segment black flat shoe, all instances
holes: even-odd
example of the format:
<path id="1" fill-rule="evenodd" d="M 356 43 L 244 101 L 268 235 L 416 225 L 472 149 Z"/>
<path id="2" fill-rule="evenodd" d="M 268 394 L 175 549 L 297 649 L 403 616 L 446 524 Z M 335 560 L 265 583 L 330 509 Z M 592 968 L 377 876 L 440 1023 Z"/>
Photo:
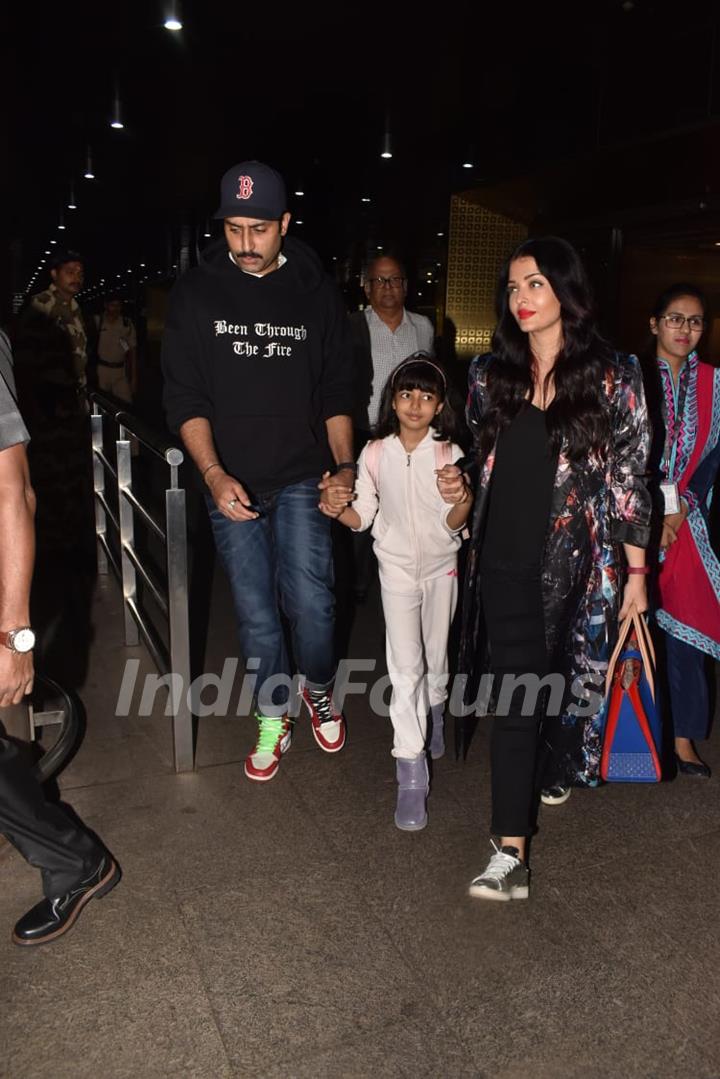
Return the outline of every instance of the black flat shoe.
<path id="1" fill-rule="evenodd" d="M 679 773 L 685 775 L 697 778 L 707 779 L 711 778 L 711 770 L 709 766 L 702 762 L 697 763 L 683 760 L 676 755 L 676 760 Z"/>
<path id="2" fill-rule="evenodd" d="M 87 903 L 93 898 L 102 898 L 120 881 L 121 874 L 120 870 L 110 855 L 105 855 L 97 869 L 74 889 L 63 896 L 43 899 L 20 919 L 13 930 L 12 938 L 14 943 L 25 946 L 42 944 L 58 938 L 71 928 Z"/>

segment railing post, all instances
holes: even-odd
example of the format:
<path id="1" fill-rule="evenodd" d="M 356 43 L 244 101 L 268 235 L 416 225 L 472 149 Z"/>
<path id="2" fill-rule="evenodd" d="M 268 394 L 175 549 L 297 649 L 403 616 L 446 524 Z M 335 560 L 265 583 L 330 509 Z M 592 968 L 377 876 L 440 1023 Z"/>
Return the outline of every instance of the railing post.
<path id="1" fill-rule="evenodd" d="M 170 650 L 170 664 L 172 672 L 180 675 L 180 695 L 173 694 L 173 738 L 175 771 L 180 772 L 192 771 L 194 767 L 192 716 L 189 705 L 190 675 L 190 656 L 188 610 L 187 543 L 185 490 L 174 486 L 166 491 L 166 520 L 168 599 Z M 178 462 L 172 458 L 174 454 L 182 460 L 180 451 L 169 450 L 166 456 L 175 473 Z"/>
<path id="2" fill-rule="evenodd" d="M 96 404 L 93 404 L 93 412 L 91 419 L 93 462 L 95 523 L 97 542 L 98 574 L 108 574 L 108 561 L 104 546 L 100 539 L 101 535 L 106 541 L 107 535 L 107 524 L 105 511 L 97 495 L 104 495 L 105 489 L 105 480 L 103 464 L 94 451 L 102 451 L 103 445 L 103 417 Z"/>
<path id="3" fill-rule="evenodd" d="M 175 772 L 188 772 L 194 769 L 193 717 L 191 712 L 187 566 L 187 537 L 185 492 L 179 485 L 179 468 L 184 459 L 183 451 L 159 437 L 136 417 L 116 410 L 113 401 L 96 391 L 93 395 L 92 436 L 96 517 L 100 570 L 107 573 L 109 563 L 122 580 L 125 641 L 128 646 L 137 646 L 141 635 L 161 675 L 170 674 Z M 165 529 L 137 498 L 132 488 L 132 459 L 130 435 L 146 446 L 170 468 L 170 482 L 165 491 Z M 158 585 L 151 570 L 143 565 L 134 546 L 135 513 L 142 524 L 156 534 L 165 545 L 167 565 L 167 591 Z M 142 582 L 141 597 L 151 596 L 167 619 L 169 649 L 142 609 L 138 596 L 138 576 Z M 117 428 L 115 464 L 108 460 L 104 452 L 103 433 L 103 415 L 113 420 Z M 105 499 L 105 470 L 112 477 L 113 493 L 117 483 L 118 517 Z M 120 549 L 119 564 L 107 542 L 108 522 L 112 527 L 112 535 L 118 537 Z"/>
<path id="4" fill-rule="evenodd" d="M 125 496 L 125 491 L 132 488 L 132 461 L 130 441 L 126 437 L 126 430 L 120 425 L 116 443 L 119 517 L 120 525 L 120 547 L 123 593 L 123 603 L 126 646 L 137 646 L 139 642 L 138 628 L 127 601 L 137 602 L 137 582 L 135 568 L 127 552 L 128 548 L 132 549 L 134 537 L 134 522 L 133 511 Z"/>

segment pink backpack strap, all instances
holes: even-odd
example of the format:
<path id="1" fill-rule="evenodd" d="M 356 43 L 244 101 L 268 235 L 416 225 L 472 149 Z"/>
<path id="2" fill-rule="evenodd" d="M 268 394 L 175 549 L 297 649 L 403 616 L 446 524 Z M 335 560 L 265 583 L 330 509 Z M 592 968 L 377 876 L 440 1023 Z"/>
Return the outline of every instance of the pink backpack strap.
<path id="1" fill-rule="evenodd" d="M 367 443 L 365 449 L 365 462 L 376 491 L 378 490 L 379 468 L 381 458 L 384 445 L 384 439 L 376 439 Z"/>
<path id="2" fill-rule="evenodd" d="M 447 464 L 452 463 L 452 445 L 448 440 L 435 441 L 435 465 L 436 469 L 441 469 Z"/>

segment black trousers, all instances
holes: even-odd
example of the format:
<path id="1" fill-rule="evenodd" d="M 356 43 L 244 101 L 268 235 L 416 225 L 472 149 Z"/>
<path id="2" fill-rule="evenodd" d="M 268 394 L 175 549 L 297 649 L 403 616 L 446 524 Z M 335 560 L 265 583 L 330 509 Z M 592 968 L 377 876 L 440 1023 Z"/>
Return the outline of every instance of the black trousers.
<path id="1" fill-rule="evenodd" d="M 528 836 L 534 829 L 538 797 L 538 734 L 543 715 L 543 691 L 534 698 L 532 679 L 543 679 L 548 672 L 540 578 L 522 580 L 510 577 L 493 568 L 483 567 L 481 590 L 484 616 L 490 647 L 490 660 L 497 700 L 491 735 L 491 751 L 492 833 L 501 836 Z M 529 692 L 525 693 L 521 682 L 511 697 L 506 679 L 514 679 L 524 675 L 531 676 Z M 530 708 L 531 714 L 521 714 Z"/>
<path id="2" fill-rule="evenodd" d="M 30 764 L 12 742 L 0 737 L 0 831 L 32 865 L 41 870 L 45 896 L 50 898 L 62 895 L 73 889 L 97 867 L 105 852 L 98 842 L 74 822 L 66 811 L 46 800 L 41 784 L 35 778 Z"/>

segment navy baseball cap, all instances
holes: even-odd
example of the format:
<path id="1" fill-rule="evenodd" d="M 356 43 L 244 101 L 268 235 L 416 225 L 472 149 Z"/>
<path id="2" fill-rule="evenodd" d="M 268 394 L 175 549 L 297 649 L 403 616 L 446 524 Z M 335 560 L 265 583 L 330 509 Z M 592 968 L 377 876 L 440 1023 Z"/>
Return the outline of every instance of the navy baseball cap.
<path id="1" fill-rule="evenodd" d="M 213 217 L 223 219 L 230 217 L 247 217 L 262 220 L 278 220 L 287 209 L 287 199 L 284 181 L 278 172 L 259 161 L 252 160 L 243 162 L 229 169 L 224 175 L 221 182 L 221 204 Z"/>

